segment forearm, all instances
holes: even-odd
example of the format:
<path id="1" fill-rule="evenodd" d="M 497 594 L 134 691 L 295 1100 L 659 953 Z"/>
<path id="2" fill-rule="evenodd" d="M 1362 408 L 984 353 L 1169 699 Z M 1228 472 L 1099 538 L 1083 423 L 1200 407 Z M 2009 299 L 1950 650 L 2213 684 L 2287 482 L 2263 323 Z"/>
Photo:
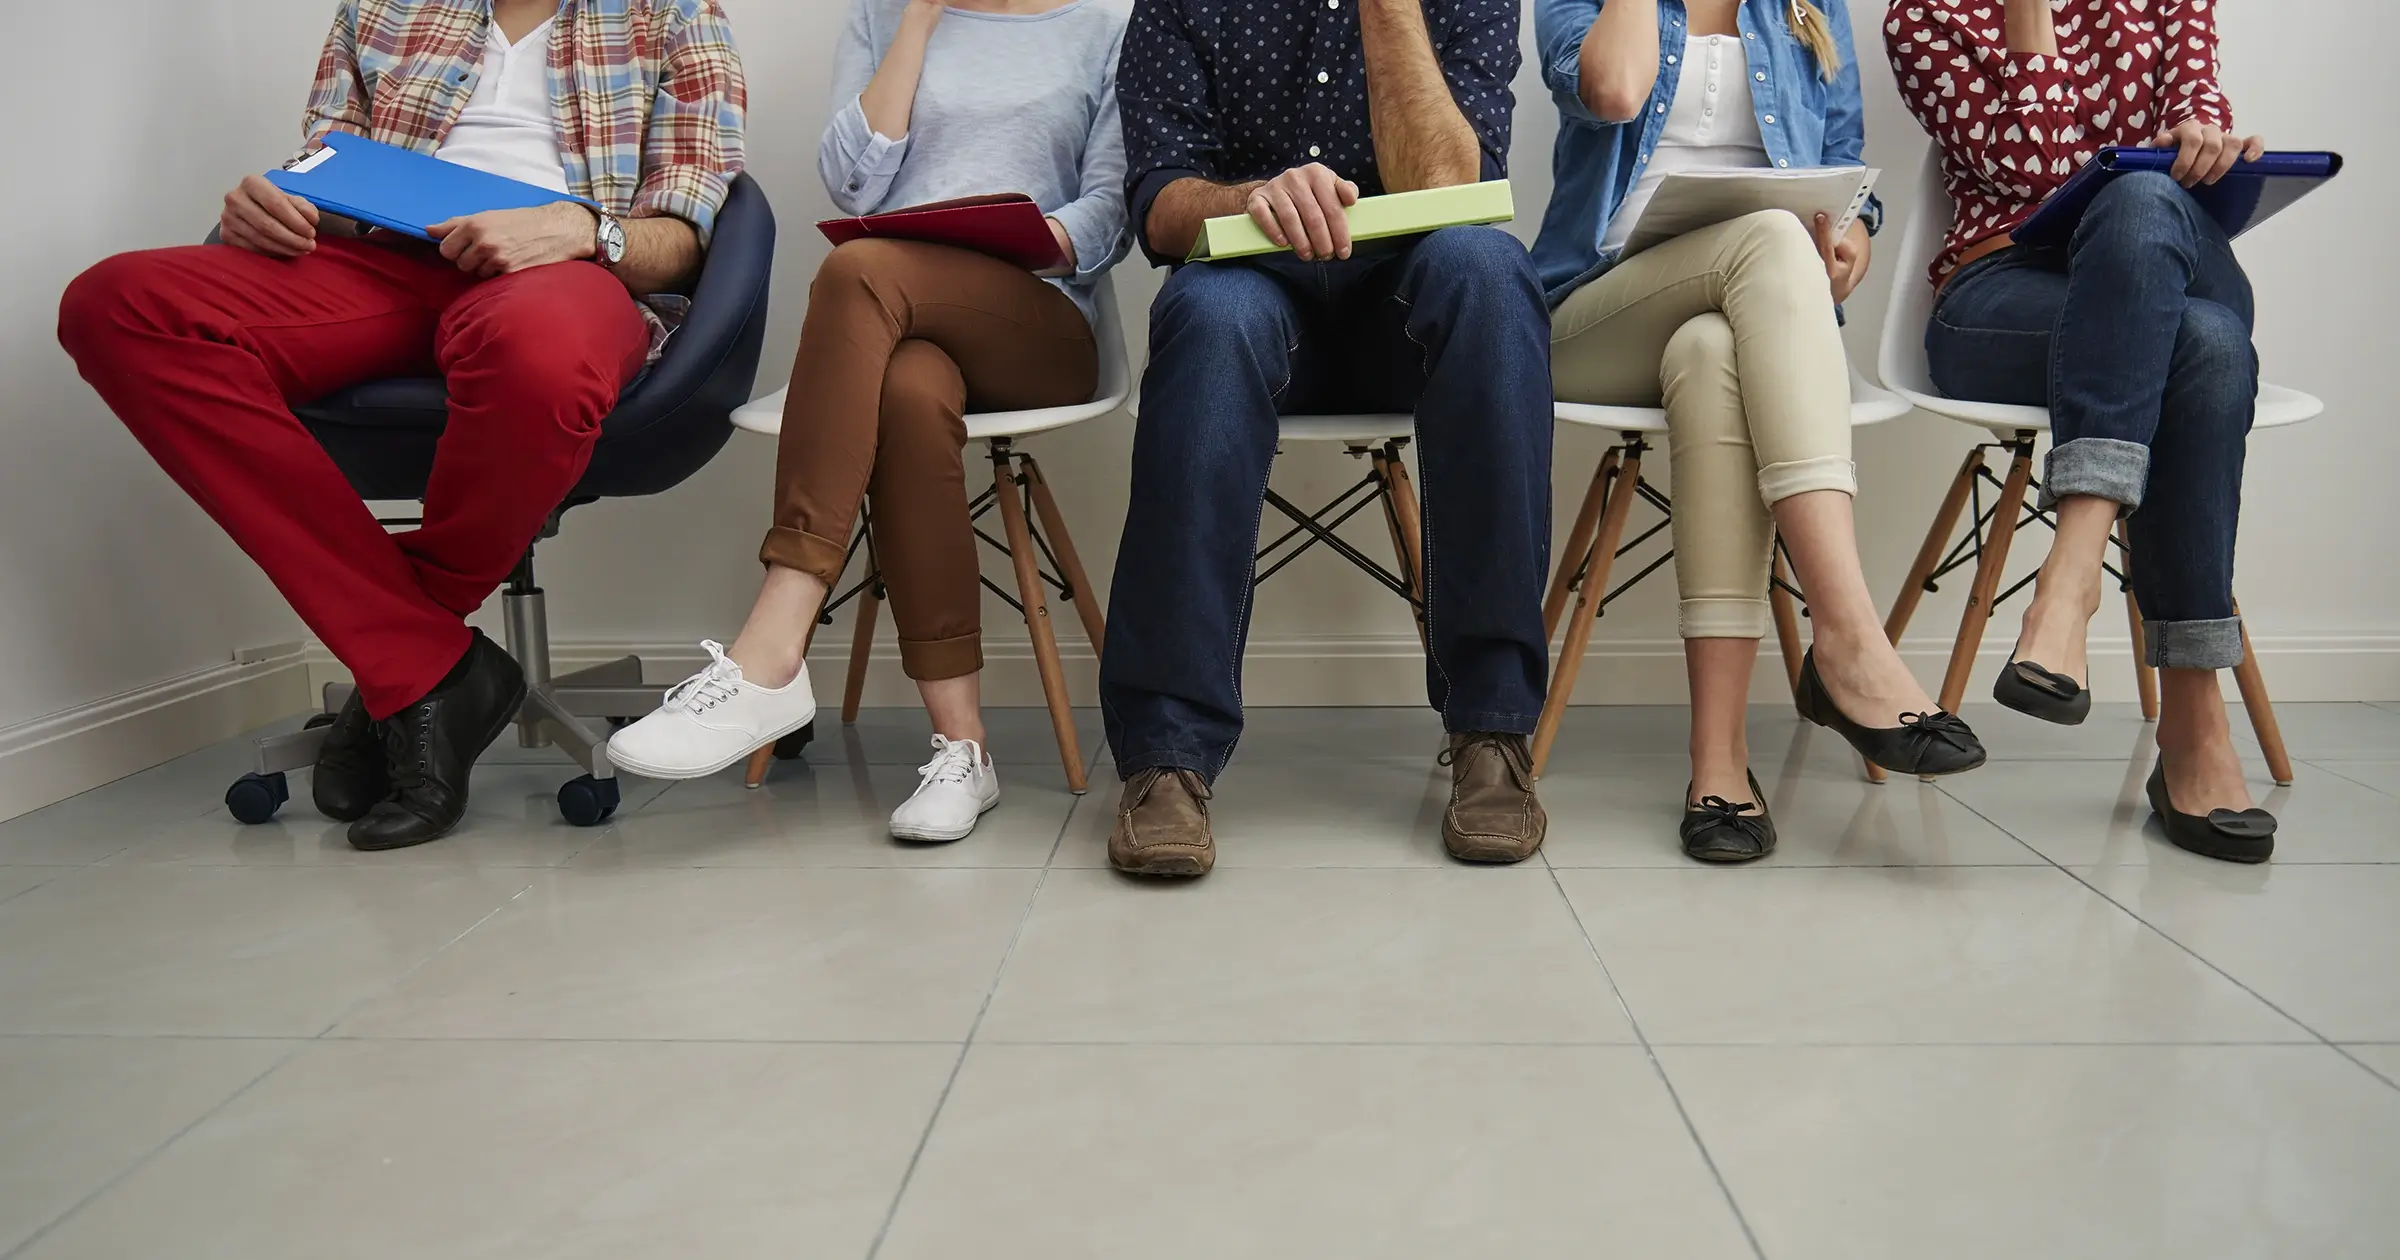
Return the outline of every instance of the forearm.
<path id="1" fill-rule="evenodd" d="M 1638 0 L 1614 0 L 1604 5 L 1583 41 L 1578 58 L 1578 95 L 1586 109 L 1606 122 L 1623 122 L 1637 117 L 1655 89 L 1661 49 L 1655 6 Z"/>
<path id="2" fill-rule="evenodd" d="M 698 273 L 703 254 L 696 229 L 681 219 L 661 216 L 625 220 L 622 225 L 626 236 L 626 252 L 621 262 L 611 270 L 637 299 L 655 293 L 679 290 Z"/>
<path id="3" fill-rule="evenodd" d="M 880 135 L 897 139 L 908 133 L 929 39 L 942 14 L 941 5 L 914 1 L 905 7 L 898 32 L 866 88 L 861 92 L 860 101 L 870 127 Z"/>
<path id="4" fill-rule="evenodd" d="M 2059 53 L 2049 0 L 2005 0 L 2005 37 L 2009 52 L 2019 56 L 2041 55 L 2056 57 Z"/>
<path id="5" fill-rule="evenodd" d="M 1432 44 L 1420 0 L 1361 0 L 1360 13 L 1372 136 L 1381 181 L 1386 192 L 1402 192 L 1476 182 L 1482 169 L 1480 141 L 1453 98 Z"/>
<path id="6" fill-rule="evenodd" d="M 1245 214 L 1248 199 L 1265 181 L 1254 181 L 1233 185 L 1220 184 L 1194 177 L 1177 180 L 1160 191 L 1152 203 L 1145 224 L 1145 235 L 1152 251 L 1180 259 L 1189 254 L 1206 219 Z"/>

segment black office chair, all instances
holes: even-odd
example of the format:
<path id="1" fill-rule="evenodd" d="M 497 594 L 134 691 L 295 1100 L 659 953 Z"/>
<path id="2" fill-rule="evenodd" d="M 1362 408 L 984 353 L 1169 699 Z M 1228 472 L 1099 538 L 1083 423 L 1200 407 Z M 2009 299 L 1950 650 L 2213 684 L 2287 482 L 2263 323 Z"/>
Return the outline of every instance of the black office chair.
<path id="1" fill-rule="evenodd" d="M 732 434 L 731 413 L 750 399 L 765 330 L 776 226 L 766 197 L 748 175 L 732 182 L 685 320 L 669 341 L 663 356 L 605 418 L 586 473 L 551 517 L 540 536 L 553 537 L 566 510 L 601 499 L 656 494 L 676 486 L 710 461 Z M 595 826 L 615 812 L 620 795 L 606 751 L 609 730 L 656 707 L 658 691 L 643 685 L 641 660 L 630 656 L 553 678 L 543 592 L 535 582 L 531 548 L 503 589 L 505 647 L 523 668 L 530 688 L 517 725 L 522 746 L 561 745 L 587 772 L 559 789 L 560 813 L 575 826 Z M 362 497 L 371 500 L 421 500 L 447 416 L 445 383 L 437 378 L 371 382 L 294 409 Z M 302 731 L 258 740 L 257 769 L 228 788 L 225 805 L 237 820 L 255 824 L 270 820 L 290 796 L 285 771 L 314 764 L 327 725 L 351 693 L 346 683 L 326 687 L 322 711 Z M 585 717 L 608 720 L 607 730 L 585 723 Z M 416 518 L 399 518 L 386 525 L 416 524 Z"/>

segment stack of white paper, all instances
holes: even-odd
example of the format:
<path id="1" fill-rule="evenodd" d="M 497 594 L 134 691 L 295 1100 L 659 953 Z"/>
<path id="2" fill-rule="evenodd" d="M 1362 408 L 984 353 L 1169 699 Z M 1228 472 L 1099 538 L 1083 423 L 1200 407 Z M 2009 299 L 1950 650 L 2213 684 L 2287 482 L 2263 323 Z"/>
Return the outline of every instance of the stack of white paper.
<path id="1" fill-rule="evenodd" d="M 1763 210 L 1785 210 L 1813 229 L 1815 214 L 1831 215 L 1837 239 L 1866 206 L 1881 171 L 1862 167 L 1792 169 L 1739 169 L 1683 171 L 1667 175 L 1641 214 L 1623 252 L 1627 257 L 1682 235 Z"/>

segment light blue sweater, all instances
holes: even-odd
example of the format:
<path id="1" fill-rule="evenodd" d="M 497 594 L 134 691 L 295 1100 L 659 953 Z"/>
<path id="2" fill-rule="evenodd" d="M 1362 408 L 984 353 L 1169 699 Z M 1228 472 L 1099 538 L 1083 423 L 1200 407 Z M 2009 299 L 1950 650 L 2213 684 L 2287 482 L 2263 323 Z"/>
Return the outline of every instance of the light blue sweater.
<path id="1" fill-rule="evenodd" d="M 1130 248 L 1124 194 L 1125 158 L 1114 76 L 1127 15 L 1106 0 L 1075 0 L 1042 14 L 1006 15 L 949 9 L 933 31 L 912 109 L 908 136 L 878 135 L 868 124 L 859 100 L 896 33 L 908 0 L 856 0 L 836 53 L 834 115 L 820 145 L 820 172 L 836 206 L 853 216 L 971 195 L 1022 192 L 1065 227 L 1076 248 L 1078 271 L 1055 282 L 1093 318 L 1093 286 Z"/>

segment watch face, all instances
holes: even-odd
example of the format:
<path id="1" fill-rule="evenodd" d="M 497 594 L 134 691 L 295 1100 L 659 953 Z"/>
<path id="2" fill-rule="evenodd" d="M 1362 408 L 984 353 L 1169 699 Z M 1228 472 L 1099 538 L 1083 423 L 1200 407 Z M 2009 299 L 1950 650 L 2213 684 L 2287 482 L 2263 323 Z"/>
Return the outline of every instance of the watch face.
<path id="1" fill-rule="evenodd" d="M 600 230 L 600 243 L 603 260 L 612 266 L 622 261 L 626 248 L 626 238 L 621 224 L 613 218 L 603 218 Z"/>

